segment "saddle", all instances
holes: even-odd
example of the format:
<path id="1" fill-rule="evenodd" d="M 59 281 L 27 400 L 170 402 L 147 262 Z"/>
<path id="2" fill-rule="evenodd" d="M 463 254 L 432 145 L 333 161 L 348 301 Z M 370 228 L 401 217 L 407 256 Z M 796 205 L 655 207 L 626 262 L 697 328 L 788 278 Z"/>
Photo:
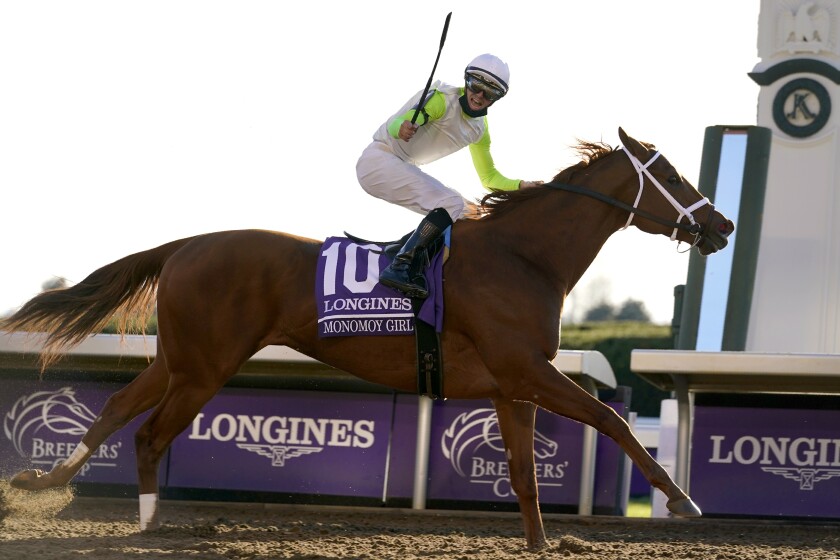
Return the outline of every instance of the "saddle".
<path id="1" fill-rule="evenodd" d="M 442 358 L 439 335 L 434 326 L 426 322 L 419 317 L 421 306 L 425 300 L 412 298 L 412 309 L 415 319 L 415 335 L 417 354 L 418 393 L 434 399 L 443 398 Z M 410 273 L 414 281 L 425 284 L 426 281 L 424 271 L 438 254 L 446 248 L 446 235 L 442 235 L 423 250 L 417 252 L 412 263 Z M 386 242 L 380 242 L 368 240 L 352 235 L 345 231 L 343 235 L 358 245 L 375 245 L 383 247 L 381 251 L 371 250 L 386 255 L 391 262 L 409 238 L 414 232 L 413 230 L 400 239 Z M 449 255 L 445 252 L 443 256 L 444 262 Z"/>
<path id="2" fill-rule="evenodd" d="M 380 251 L 372 250 L 385 255 L 392 261 L 414 232 L 413 230 L 397 240 L 383 242 L 367 240 L 351 234 L 347 232 L 343 232 L 346 237 L 357 244 L 371 244 L 384 247 Z M 415 255 L 415 262 L 420 261 L 425 261 L 425 266 L 445 247 L 445 237 L 442 235 L 422 251 L 418 252 L 418 255 L 425 258 L 419 259 Z"/>

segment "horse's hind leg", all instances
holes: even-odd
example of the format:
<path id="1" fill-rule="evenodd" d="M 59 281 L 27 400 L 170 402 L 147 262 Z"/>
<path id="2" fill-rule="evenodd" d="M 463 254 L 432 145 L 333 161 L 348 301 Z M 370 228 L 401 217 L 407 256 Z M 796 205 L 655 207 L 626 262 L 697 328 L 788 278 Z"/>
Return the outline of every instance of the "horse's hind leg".
<path id="1" fill-rule="evenodd" d="M 651 484 L 663 492 L 669 498 L 667 508 L 676 515 L 687 517 L 697 517 L 701 515 L 700 510 L 688 496 L 671 478 L 662 466 L 654 460 L 634 435 L 628 424 L 614 410 L 591 395 L 567 377 L 561 374 L 549 363 L 541 361 L 539 374 L 526 380 L 518 386 L 516 398 L 525 398 L 557 414 L 588 424 L 617 442 Z"/>
<path id="2" fill-rule="evenodd" d="M 535 405 L 529 402 L 504 400 L 494 400 L 500 430 L 505 444 L 510 473 L 511 486 L 517 496 L 524 525 L 526 539 L 529 549 L 536 550 L 544 548 L 547 544 L 538 501 L 538 489 L 536 476 L 534 455 Z"/>
<path id="3" fill-rule="evenodd" d="M 155 529 L 159 526 L 158 507 L 158 465 L 163 455 L 177 435 L 186 429 L 201 409 L 221 387 L 226 379 L 235 373 L 235 369 L 228 375 L 201 374 L 213 370 L 206 367 L 196 366 L 192 377 L 182 373 L 171 378 L 169 388 L 160 403 L 135 435 L 138 476 L 138 487 L 140 503 L 140 531 Z"/>
<path id="4" fill-rule="evenodd" d="M 79 444 L 68 458 L 54 467 L 51 471 L 45 473 L 38 469 L 24 470 L 14 476 L 10 482 L 13 487 L 28 490 L 38 490 L 66 485 L 77 473 L 98 448 L 107 438 L 134 418 L 159 402 L 166 390 L 169 379 L 163 358 L 155 360 L 129 384 L 109 397 L 98 416 L 87 431 Z"/>

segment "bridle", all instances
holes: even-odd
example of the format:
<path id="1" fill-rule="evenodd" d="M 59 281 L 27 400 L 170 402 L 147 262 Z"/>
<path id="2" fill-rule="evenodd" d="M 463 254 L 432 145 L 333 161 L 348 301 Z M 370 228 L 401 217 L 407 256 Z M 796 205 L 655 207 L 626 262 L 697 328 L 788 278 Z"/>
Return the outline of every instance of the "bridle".
<path id="1" fill-rule="evenodd" d="M 674 241 L 679 230 L 683 230 L 690 234 L 695 236 L 695 241 L 692 245 L 696 245 L 703 236 L 704 230 L 703 225 L 698 223 L 694 217 L 693 212 L 708 204 L 710 208 L 710 214 L 714 209 L 714 205 L 705 197 L 688 207 L 681 205 L 651 173 L 648 168 L 660 155 L 659 150 L 644 164 L 622 144 L 622 149 L 628 157 L 639 177 L 639 190 L 632 206 L 622 201 L 604 194 L 580 186 L 553 182 L 548 182 L 545 186 L 587 196 L 601 201 L 629 212 L 629 217 L 622 229 L 629 227 L 636 215 L 664 226 L 674 228 L 670 239 Z M 660 217 L 638 208 L 643 192 L 645 183 L 646 176 L 678 213 L 676 221 L 671 221 Z M 687 218 L 688 223 L 683 223 L 683 218 Z"/>

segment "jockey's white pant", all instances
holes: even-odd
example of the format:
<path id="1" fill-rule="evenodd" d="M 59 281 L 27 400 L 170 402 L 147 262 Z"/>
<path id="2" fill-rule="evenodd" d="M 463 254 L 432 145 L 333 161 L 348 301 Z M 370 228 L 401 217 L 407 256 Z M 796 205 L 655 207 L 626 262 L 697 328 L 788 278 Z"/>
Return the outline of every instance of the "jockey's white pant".
<path id="1" fill-rule="evenodd" d="M 462 217 L 466 208 L 466 202 L 460 193 L 446 186 L 438 180 L 422 171 L 416 166 L 406 162 L 396 156 L 385 143 L 374 141 L 362 153 L 356 166 L 358 180 L 363 189 L 373 196 L 409 209 L 425 216 L 432 210 L 439 207 L 447 210 L 453 222 Z"/>

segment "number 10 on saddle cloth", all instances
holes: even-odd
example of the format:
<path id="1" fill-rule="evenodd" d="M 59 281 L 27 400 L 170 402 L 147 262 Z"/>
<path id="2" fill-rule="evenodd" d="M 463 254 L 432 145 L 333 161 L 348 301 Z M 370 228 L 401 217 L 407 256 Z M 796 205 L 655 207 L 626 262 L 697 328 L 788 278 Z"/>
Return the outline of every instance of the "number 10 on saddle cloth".
<path id="1" fill-rule="evenodd" d="M 378 283 L 379 272 L 390 263 L 390 257 L 385 254 L 382 245 L 373 243 L 359 244 L 345 237 L 330 237 L 323 243 L 318 261 L 316 279 L 316 301 L 318 308 L 318 331 L 320 337 L 381 335 L 414 335 L 415 309 L 411 298 Z M 433 326 L 437 332 L 441 332 L 443 320 L 443 304 L 442 273 L 445 251 L 439 251 L 431 260 L 425 275 L 430 294 L 421 304 L 416 317 Z M 449 246 L 449 230 L 447 230 L 446 245 Z"/>

